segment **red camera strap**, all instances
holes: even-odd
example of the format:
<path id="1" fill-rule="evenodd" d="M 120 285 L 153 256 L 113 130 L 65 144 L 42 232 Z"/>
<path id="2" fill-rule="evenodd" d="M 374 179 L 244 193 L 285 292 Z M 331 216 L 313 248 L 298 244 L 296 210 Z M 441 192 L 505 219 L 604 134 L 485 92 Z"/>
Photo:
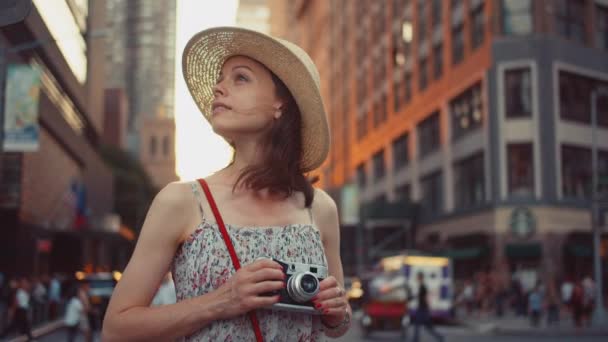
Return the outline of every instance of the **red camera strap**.
<path id="1" fill-rule="evenodd" d="M 201 178 L 198 181 L 204 191 L 206 198 L 213 213 L 226 246 L 230 255 L 235 271 L 238 271 L 241 267 L 240 263 L 222 218 L 208 186 L 205 180 Z M 254 311 L 250 311 L 248 314 L 250 318 L 256 338 L 256 342 L 263 342 L 263 338 L 258 320 Z"/>

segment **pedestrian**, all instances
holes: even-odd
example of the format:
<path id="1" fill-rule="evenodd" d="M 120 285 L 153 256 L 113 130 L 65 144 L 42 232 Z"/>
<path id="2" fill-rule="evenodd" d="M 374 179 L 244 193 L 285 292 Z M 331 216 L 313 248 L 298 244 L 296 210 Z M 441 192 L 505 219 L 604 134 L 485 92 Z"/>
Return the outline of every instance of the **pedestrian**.
<path id="1" fill-rule="evenodd" d="M 434 337 L 438 341 L 444 341 L 444 337 L 435 330 L 433 326 L 428 299 L 428 290 L 424 282 L 424 273 L 419 272 L 417 276 L 418 284 L 418 291 L 416 296 L 417 300 L 417 306 L 413 317 L 414 331 L 413 342 L 419 342 L 419 330 L 422 325 L 430 335 Z"/>
<path id="2" fill-rule="evenodd" d="M 68 291 L 66 311 L 65 313 L 64 322 L 68 330 L 68 342 L 73 342 L 78 334 L 79 331 L 83 331 L 83 334 L 87 326 L 88 320 L 84 307 L 79 295 L 79 291 L 77 287 L 73 287 Z"/>
<path id="3" fill-rule="evenodd" d="M 28 341 L 33 340 L 31 329 L 31 324 L 29 314 L 31 307 L 30 293 L 31 289 L 31 284 L 27 277 L 21 277 L 18 282 L 11 310 L 11 321 L 8 326 L 0 335 L 0 337 L 5 337 L 10 333 L 16 330 L 19 334 L 23 334 L 27 336 Z"/>
<path id="4" fill-rule="evenodd" d="M 79 328 L 83 333 L 85 342 L 92 342 L 93 324 L 94 310 L 91 304 L 89 292 L 90 288 L 90 284 L 86 281 L 82 281 L 78 283 L 77 291 L 77 295 L 81 304 L 83 308 L 83 317 L 79 324 Z"/>
<path id="5" fill-rule="evenodd" d="M 324 336 L 339 337 L 348 331 L 352 314 L 344 290 L 344 281 L 339 252 L 339 225 L 336 205 L 329 195 L 319 189 L 314 189 L 307 175 L 325 160 L 329 147 L 329 129 L 320 92 L 319 75 L 310 57 L 296 45 L 261 33 L 240 28 L 222 27 L 201 31 L 188 42 L 183 55 L 183 73 L 192 96 L 215 132 L 224 138 L 233 149 L 233 159 L 227 167 L 206 178 L 191 182 L 173 182 L 161 190 L 152 203 L 132 257 L 114 291 L 104 321 L 102 334 L 104 341 L 145 340 L 170 340 L 183 337 L 185 341 L 230 340 L 239 341 L 320 340 Z M 285 272 L 280 264 L 270 258 L 285 262 L 309 265 L 323 280 L 306 279 L 311 293 L 319 291 L 305 312 L 285 312 L 274 306 L 281 299 L 281 295 L 268 295 L 285 287 Z M 177 304 L 149 308 L 158 285 L 170 267 L 172 268 L 177 298 Z M 202 160 L 209 157 L 207 146 L 199 146 Z"/>
<path id="6" fill-rule="evenodd" d="M 475 302 L 475 289 L 471 280 L 467 279 L 465 282 L 465 285 L 462 293 L 465 306 L 468 317 L 472 314 Z"/>
<path id="7" fill-rule="evenodd" d="M 571 300 L 572 294 L 574 287 L 574 285 L 570 276 L 566 276 L 568 277 L 565 277 L 560 290 L 560 296 L 562 308 L 563 313 L 567 312 L 571 310 Z"/>
<path id="8" fill-rule="evenodd" d="M 34 325 L 39 324 L 46 320 L 47 292 L 47 290 L 40 278 L 34 277 L 32 280 L 33 287 L 32 290 L 32 309 L 33 317 L 32 322 Z"/>
<path id="9" fill-rule="evenodd" d="M 61 282 L 60 282 L 57 274 L 54 274 L 52 278 L 50 279 L 49 284 L 48 299 L 49 297 L 49 316 L 51 320 L 53 320 L 58 317 L 59 311 L 61 304 Z"/>
<path id="10" fill-rule="evenodd" d="M 589 327 L 591 324 L 591 318 L 595 301 L 595 284 L 590 276 L 586 276 L 583 280 L 582 284 L 583 288 L 583 319 Z"/>
<path id="11" fill-rule="evenodd" d="M 549 326 L 558 325 L 560 320 L 560 301 L 556 284 L 556 280 L 552 277 L 549 281 L 547 285 L 546 293 L 547 311 L 547 325 Z"/>
<path id="12" fill-rule="evenodd" d="M 584 291 L 583 286 L 581 281 L 579 279 L 574 285 L 570 301 L 570 304 L 572 312 L 573 320 L 577 328 L 581 328 L 582 326 L 584 311 Z"/>
<path id="13" fill-rule="evenodd" d="M 531 325 L 534 327 L 538 327 L 542 315 L 543 303 L 543 298 L 541 289 L 539 284 L 537 284 L 530 293 L 528 297 L 528 307 L 530 318 Z"/>

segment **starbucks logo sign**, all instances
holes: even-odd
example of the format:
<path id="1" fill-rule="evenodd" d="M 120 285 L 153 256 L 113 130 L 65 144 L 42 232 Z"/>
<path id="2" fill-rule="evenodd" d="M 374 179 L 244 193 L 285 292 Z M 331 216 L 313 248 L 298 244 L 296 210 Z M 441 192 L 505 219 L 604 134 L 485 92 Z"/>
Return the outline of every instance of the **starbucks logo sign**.
<path id="1" fill-rule="evenodd" d="M 536 221 L 534 216 L 530 209 L 526 207 L 516 207 L 512 212 L 510 218 L 510 229 L 513 235 L 519 238 L 528 238 L 532 236 L 535 232 L 536 228 Z"/>

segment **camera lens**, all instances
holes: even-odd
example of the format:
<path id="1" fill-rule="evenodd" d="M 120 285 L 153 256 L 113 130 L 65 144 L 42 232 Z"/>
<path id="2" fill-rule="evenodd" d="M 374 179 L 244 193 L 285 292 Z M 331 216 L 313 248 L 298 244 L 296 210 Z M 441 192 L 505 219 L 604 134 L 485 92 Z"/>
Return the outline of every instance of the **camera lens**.
<path id="1" fill-rule="evenodd" d="M 301 287 L 304 291 L 308 293 L 312 293 L 316 291 L 318 285 L 318 281 L 317 278 L 310 274 L 304 274 L 300 282 Z"/>
<path id="2" fill-rule="evenodd" d="M 309 272 L 301 272 L 292 275 L 287 282 L 287 292 L 291 299 L 298 303 L 302 303 L 308 301 L 314 297 L 319 291 L 319 282 L 317 277 L 313 274 Z"/>

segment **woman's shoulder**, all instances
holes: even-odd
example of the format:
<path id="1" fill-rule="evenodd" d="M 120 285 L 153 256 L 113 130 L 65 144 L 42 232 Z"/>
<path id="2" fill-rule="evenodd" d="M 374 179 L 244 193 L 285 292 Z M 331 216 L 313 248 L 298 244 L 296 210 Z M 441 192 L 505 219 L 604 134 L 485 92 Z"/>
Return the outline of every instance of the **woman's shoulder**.
<path id="1" fill-rule="evenodd" d="M 316 225 L 323 235 L 335 233 L 333 231 L 338 229 L 338 215 L 337 206 L 332 197 L 323 190 L 318 188 L 315 188 L 313 201 L 311 206 L 312 208 L 312 212 Z"/>
<path id="2" fill-rule="evenodd" d="M 190 206 L 192 199 L 192 181 L 177 181 L 169 183 L 159 191 L 154 200 L 158 204 L 162 204 L 162 207 L 174 209 L 181 206 L 186 205 Z"/>

